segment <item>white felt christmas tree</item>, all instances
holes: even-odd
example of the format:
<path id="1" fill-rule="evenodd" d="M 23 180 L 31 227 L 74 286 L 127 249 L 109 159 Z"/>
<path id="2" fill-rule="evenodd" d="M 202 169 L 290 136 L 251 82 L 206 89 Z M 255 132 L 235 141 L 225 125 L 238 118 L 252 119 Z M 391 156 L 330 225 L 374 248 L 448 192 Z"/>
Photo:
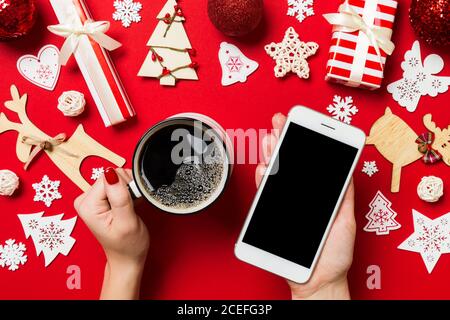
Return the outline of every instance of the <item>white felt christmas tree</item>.
<path id="1" fill-rule="evenodd" d="M 392 230 L 398 230 L 401 226 L 395 219 L 397 213 L 390 208 L 392 204 L 379 190 L 369 205 L 371 209 L 366 215 L 366 217 L 369 221 L 364 228 L 365 231 L 370 232 L 376 232 L 377 235 L 387 235 Z"/>
<path id="2" fill-rule="evenodd" d="M 175 85 L 177 79 L 198 80 L 197 74 L 195 70 L 197 67 L 197 63 L 191 61 L 191 56 L 195 56 L 195 51 L 191 46 L 190 42 L 184 28 L 183 24 L 185 20 L 182 10 L 175 0 L 168 0 L 163 8 L 160 12 L 157 17 L 159 21 L 147 44 L 150 50 L 138 74 L 139 76 L 159 78 L 161 85 Z"/>
<path id="3" fill-rule="evenodd" d="M 67 256 L 75 243 L 75 239 L 71 235 L 75 225 L 77 217 L 65 220 L 62 220 L 63 214 L 51 216 L 43 217 L 44 212 L 32 214 L 19 214 L 18 216 L 21 222 L 26 238 L 31 237 L 35 246 L 36 254 L 39 255 L 43 251 L 45 262 L 46 268 L 57 256 L 60 253 Z"/>

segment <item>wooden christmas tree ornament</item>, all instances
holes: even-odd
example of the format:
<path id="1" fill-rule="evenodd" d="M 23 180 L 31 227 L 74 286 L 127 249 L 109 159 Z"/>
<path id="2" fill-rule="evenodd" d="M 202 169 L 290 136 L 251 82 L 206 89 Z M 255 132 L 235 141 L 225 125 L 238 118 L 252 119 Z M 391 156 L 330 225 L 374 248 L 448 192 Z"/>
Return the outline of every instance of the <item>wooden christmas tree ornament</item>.
<path id="1" fill-rule="evenodd" d="M 378 119 L 372 126 L 369 136 L 366 141 L 366 144 L 370 145 L 374 145 L 377 149 L 387 160 L 393 164 L 392 178 L 391 183 L 391 192 L 398 192 L 400 187 L 401 171 L 403 167 L 417 160 L 423 156 L 418 150 L 417 145 L 415 141 L 418 135 L 399 117 L 393 114 L 390 108 L 387 107 L 383 116 Z"/>
<path id="2" fill-rule="evenodd" d="M 197 67 L 197 63 L 191 61 L 191 56 L 195 56 L 195 51 L 191 46 L 190 42 L 183 26 L 185 19 L 182 10 L 175 0 L 168 0 L 163 8 L 157 17 L 159 21 L 147 44 L 150 50 L 137 76 L 152 77 L 159 79 L 161 85 L 165 85 L 174 86 L 177 79 L 198 80 L 197 74 L 195 70 Z"/>
<path id="3" fill-rule="evenodd" d="M 13 122 L 9 120 L 4 113 L 0 113 L 0 134 L 11 130 L 19 132 L 16 147 L 16 153 L 19 160 L 25 164 L 25 170 L 31 162 L 40 152 L 44 151 L 59 169 L 82 190 L 85 191 L 90 187 L 89 183 L 84 179 L 80 172 L 81 163 L 89 156 L 97 156 L 107 160 L 121 168 L 125 163 L 125 159 L 109 150 L 88 135 L 81 124 L 77 128 L 70 138 L 66 139 L 66 135 L 61 133 L 54 137 L 52 137 L 43 132 L 30 121 L 26 113 L 27 94 L 20 96 L 19 92 L 15 85 L 11 85 L 11 92 L 12 100 L 5 102 L 5 107 L 18 114 L 20 123 Z"/>

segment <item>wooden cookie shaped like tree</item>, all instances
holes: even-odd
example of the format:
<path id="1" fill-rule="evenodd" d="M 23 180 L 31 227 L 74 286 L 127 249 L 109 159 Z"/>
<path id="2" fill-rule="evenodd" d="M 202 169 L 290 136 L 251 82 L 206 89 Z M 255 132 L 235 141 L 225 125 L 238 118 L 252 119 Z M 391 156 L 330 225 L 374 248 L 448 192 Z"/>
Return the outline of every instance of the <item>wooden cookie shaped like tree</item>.
<path id="1" fill-rule="evenodd" d="M 159 21 L 147 44 L 150 50 L 138 74 L 139 76 L 150 77 L 154 77 L 160 80 L 160 84 L 174 86 L 177 80 L 181 79 L 194 80 L 198 80 L 196 69 L 198 65 L 191 60 L 191 56 L 195 56 L 195 51 L 192 47 L 183 26 L 185 19 L 182 10 L 175 0 L 168 0 L 167 2 L 157 17 Z"/>

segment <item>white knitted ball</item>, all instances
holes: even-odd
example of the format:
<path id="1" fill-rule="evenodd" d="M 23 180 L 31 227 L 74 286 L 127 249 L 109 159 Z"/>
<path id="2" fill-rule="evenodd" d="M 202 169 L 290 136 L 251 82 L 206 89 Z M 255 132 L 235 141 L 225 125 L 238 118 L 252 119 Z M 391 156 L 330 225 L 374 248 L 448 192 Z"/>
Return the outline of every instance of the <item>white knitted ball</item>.
<path id="1" fill-rule="evenodd" d="M 5 169 L 6 170 L 0 170 L 0 195 L 5 196 L 10 196 L 18 189 L 19 185 L 19 179 L 17 175 L 13 172 Z"/>
<path id="2" fill-rule="evenodd" d="M 84 110 L 86 103 L 84 96 L 82 93 L 75 91 L 65 91 L 58 99 L 58 109 L 66 116 L 72 117 L 80 115 Z"/>
<path id="3" fill-rule="evenodd" d="M 419 198 L 427 202 L 437 202 L 443 194 L 443 182 L 441 178 L 433 176 L 423 176 L 417 188 L 417 191 Z"/>

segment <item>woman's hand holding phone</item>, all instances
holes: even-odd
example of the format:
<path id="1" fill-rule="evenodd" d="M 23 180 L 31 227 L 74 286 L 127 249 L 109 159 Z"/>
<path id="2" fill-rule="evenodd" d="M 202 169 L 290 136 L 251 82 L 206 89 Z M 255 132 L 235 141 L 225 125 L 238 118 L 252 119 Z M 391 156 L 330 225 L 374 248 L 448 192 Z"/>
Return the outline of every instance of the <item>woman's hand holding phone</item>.
<path id="1" fill-rule="evenodd" d="M 350 295 L 348 287 L 347 273 L 352 263 L 356 230 L 356 224 L 354 214 L 354 188 L 352 182 L 349 186 L 345 196 L 327 239 L 316 267 L 309 281 L 304 284 L 300 284 L 290 281 L 288 283 L 291 289 L 293 299 L 350 299 Z M 255 177 L 257 186 L 260 184 L 268 163 L 278 139 L 277 133 L 280 133 L 286 121 L 286 117 L 280 113 L 273 115 L 272 122 L 275 133 L 267 135 L 263 140 L 263 150 L 265 157 L 265 163 L 259 164 L 257 168 Z"/>

